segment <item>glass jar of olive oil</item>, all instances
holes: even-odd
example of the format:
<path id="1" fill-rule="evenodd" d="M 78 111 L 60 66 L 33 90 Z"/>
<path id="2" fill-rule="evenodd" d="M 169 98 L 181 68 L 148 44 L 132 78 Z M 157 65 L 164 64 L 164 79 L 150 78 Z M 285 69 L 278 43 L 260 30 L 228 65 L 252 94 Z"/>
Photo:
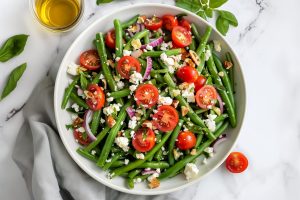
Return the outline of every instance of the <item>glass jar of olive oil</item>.
<path id="1" fill-rule="evenodd" d="M 83 14 L 84 0 L 31 0 L 31 6 L 34 12 L 34 14 L 38 21 L 45 27 L 53 31 L 58 32 L 62 32 L 67 31 L 74 27 L 80 20 Z"/>

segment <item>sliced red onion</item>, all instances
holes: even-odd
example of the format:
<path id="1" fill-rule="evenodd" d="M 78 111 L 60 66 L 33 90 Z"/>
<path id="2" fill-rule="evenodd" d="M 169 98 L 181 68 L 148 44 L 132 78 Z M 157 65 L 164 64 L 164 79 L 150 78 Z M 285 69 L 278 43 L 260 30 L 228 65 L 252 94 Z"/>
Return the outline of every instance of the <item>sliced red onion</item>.
<path id="1" fill-rule="evenodd" d="M 82 96 L 84 93 L 82 89 L 80 88 L 77 89 L 77 94 L 78 96 Z"/>
<path id="2" fill-rule="evenodd" d="M 125 29 L 125 33 L 128 33 L 130 37 L 133 37 L 134 36 L 133 32 L 128 30 L 129 29 Z"/>
<path id="3" fill-rule="evenodd" d="M 159 38 L 152 41 L 148 44 L 146 45 L 142 45 L 141 48 L 142 50 L 147 48 L 145 47 L 148 45 L 149 45 L 153 47 L 159 46 L 159 45 L 163 43 L 163 37 L 159 37 Z"/>
<path id="4" fill-rule="evenodd" d="M 152 169 L 147 170 L 147 169 L 144 170 L 140 173 L 143 175 L 147 175 L 157 173 L 157 171 Z"/>
<path id="5" fill-rule="evenodd" d="M 88 110 L 85 112 L 83 126 L 87 134 L 92 141 L 96 140 L 96 138 L 94 134 L 92 132 L 90 128 L 89 122 L 90 123 L 92 119 L 93 112 L 92 110 Z"/>
<path id="6" fill-rule="evenodd" d="M 221 143 L 227 139 L 227 135 L 225 134 L 223 134 L 219 136 L 211 145 L 211 146 L 213 149 L 215 153 L 216 146 Z"/>
<path id="7" fill-rule="evenodd" d="M 137 31 L 135 32 L 140 32 L 144 30 L 145 28 L 145 27 L 143 23 L 138 23 L 136 24 L 137 26 Z"/>
<path id="8" fill-rule="evenodd" d="M 151 57 L 148 56 L 146 59 L 147 61 L 147 66 L 144 74 L 143 81 L 148 80 L 150 78 L 150 74 L 152 69 L 152 61 Z"/>
<path id="9" fill-rule="evenodd" d="M 222 99 L 218 93 L 217 94 L 217 99 L 219 103 L 221 113 L 223 113 L 224 109 L 224 107 Z"/>
<path id="10" fill-rule="evenodd" d="M 132 118 L 135 116 L 135 112 L 133 108 L 132 107 L 128 107 L 126 110 L 129 117 Z"/>
<path id="11" fill-rule="evenodd" d="M 139 49 L 134 51 L 131 53 L 131 57 L 132 56 L 136 58 L 139 58 L 143 53 L 143 51 Z"/>

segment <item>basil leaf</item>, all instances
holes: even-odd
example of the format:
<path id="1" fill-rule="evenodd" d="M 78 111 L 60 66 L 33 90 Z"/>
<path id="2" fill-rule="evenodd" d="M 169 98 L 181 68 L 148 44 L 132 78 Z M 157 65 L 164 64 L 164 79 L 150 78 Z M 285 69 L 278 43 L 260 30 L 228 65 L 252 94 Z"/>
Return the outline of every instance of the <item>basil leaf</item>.
<path id="1" fill-rule="evenodd" d="M 87 89 L 88 81 L 82 72 L 80 75 L 80 82 L 82 90 L 86 90 Z"/>
<path id="2" fill-rule="evenodd" d="M 210 0 L 209 5 L 210 8 L 217 8 L 221 6 L 229 0 Z"/>
<path id="3" fill-rule="evenodd" d="M 0 62 L 5 62 L 18 55 L 23 52 L 25 46 L 27 41 L 28 35 L 20 34 L 22 35 L 16 35 L 11 37 L 4 43 L 0 49 Z"/>
<path id="4" fill-rule="evenodd" d="M 176 0 L 176 6 L 190 11 L 196 14 L 204 19 L 206 19 L 206 16 L 202 6 L 201 5 L 198 0 Z"/>
<path id="5" fill-rule="evenodd" d="M 226 32 L 227 33 L 229 28 L 229 24 L 228 20 L 225 19 L 220 16 L 217 18 L 216 25 L 216 27 L 219 32 L 223 35 L 226 36 Z"/>
<path id="6" fill-rule="evenodd" d="M 16 88 L 18 80 L 22 77 L 23 74 L 26 69 L 27 64 L 25 63 L 16 68 L 10 73 L 9 78 L 3 91 L 0 100 L 1 100 L 5 98 L 7 96 Z"/>
<path id="7" fill-rule="evenodd" d="M 97 0 L 97 5 L 101 4 L 108 3 L 112 2 L 114 0 Z"/>
<path id="8" fill-rule="evenodd" d="M 67 130 L 71 129 L 72 131 L 73 129 L 73 125 L 71 124 L 67 124 L 65 125 Z"/>
<path id="9" fill-rule="evenodd" d="M 209 8 L 207 8 L 206 10 L 205 8 L 205 13 L 207 17 L 212 18 L 213 16 L 213 9 Z"/>
<path id="10" fill-rule="evenodd" d="M 233 13 L 232 13 L 228 11 L 222 10 L 218 10 L 219 15 L 223 18 L 227 20 L 228 20 L 228 22 L 232 25 L 236 27 L 238 26 L 238 22 L 236 18 Z"/>

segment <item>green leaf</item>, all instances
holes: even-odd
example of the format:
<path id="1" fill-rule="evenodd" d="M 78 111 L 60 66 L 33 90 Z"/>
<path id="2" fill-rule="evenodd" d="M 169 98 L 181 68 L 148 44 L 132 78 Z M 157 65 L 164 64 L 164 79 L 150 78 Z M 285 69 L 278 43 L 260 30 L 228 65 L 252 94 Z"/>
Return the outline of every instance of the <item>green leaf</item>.
<path id="1" fill-rule="evenodd" d="M 83 73 L 81 73 L 80 76 L 80 80 L 81 88 L 84 90 L 86 90 L 88 85 L 88 81 Z"/>
<path id="2" fill-rule="evenodd" d="M 97 5 L 102 4 L 109 3 L 113 1 L 114 0 L 97 0 Z"/>
<path id="3" fill-rule="evenodd" d="M 23 52 L 25 46 L 27 41 L 28 35 L 20 34 L 22 35 L 17 35 L 13 36 L 6 40 L 6 41 L 2 46 L 0 49 L 0 62 L 5 62 L 18 55 Z"/>
<path id="4" fill-rule="evenodd" d="M 205 8 L 205 13 L 207 17 L 212 18 L 213 16 L 213 9 L 209 8 L 207 8 L 206 10 Z"/>
<path id="5" fill-rule="evenodd" d="M 210 8 L 217 8 L 221 6 L 229 0 L 210 0 L 209 5 Z"/>
<path id="6" fill-rule="evenodd" d="M 7 96 L 16 88 L 18 80 L 22 77 L 23 74 L 26 69 L 27 64 L 25 63 L 24 63 L 13 70 L 9 76 L 8 80 L 5 86 L 0 99 L 1 100 L 5 98 Z"/>
<path id="7" fill-rule="evenodd" d="M 225 19 L 220 16 L 217 18 L 216 25 L 216 27 L 219 32 L 223 35 L 226 36 L 227 31 L 228 33 L 229 25 L 229 21 Z"/>
<path id="8" fill-rule="evenodd" d="M 73 129 L 73 125 L 71 124 L 67 124 L 65 125 L 67 130 L 71 129 L 72 130 Z"/>
<path id="9" fill-rule="evenodd" d="M 219 15 L 223 18 L 229 21 L 230 24 L 236 27 L 238 26 L 238 22 L 236 18 L 233 13 L 232 13 L 228 11 L 222 10 L 218 10 Z"/>
<path id="10" fill-rule="evenodd" d="M 199 1 L 200 0 L 176 0 L 176 6 L 190 11 L 196 14 L 201 17 L 201 18 L 206 19 L 206 16 L 202 6 Z"/>

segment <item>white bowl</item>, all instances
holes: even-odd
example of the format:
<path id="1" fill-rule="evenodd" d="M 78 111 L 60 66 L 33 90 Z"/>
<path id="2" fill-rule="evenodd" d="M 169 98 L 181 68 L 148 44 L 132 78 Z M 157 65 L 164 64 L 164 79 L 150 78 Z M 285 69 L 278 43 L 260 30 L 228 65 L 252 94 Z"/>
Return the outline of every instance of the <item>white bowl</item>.
<path id="1" fill-rule="evenodd" d="M 202 34 L 207 26 L 211 26 L 206 21 L 194 14 L 183 9 L 172 6 L 160 4 L 138 4 L 126 7 L 101 18 L 96 21 L 85 30 L 73 43 L 67 52 L 62 62 L 57 75 L 55 87 L 54 100 L 55 113 L 56 121 L 59 133 L 64 145 L 72 158 L 84 171 L 96 180 L 107 186 L 120 191 L 133 194 L 146 195 L 154 195 L 172 192 L 190 186 L 219 167 L 228 155 L 235 144 L 239 135 L 244 116 L 246 104 L 246 97 L 245 84 L 241 67 L 236 55 L 226 40 L 213 28 L 211 39 L 215 39 L 221 41 L 222 49 L 223 53 L 228 51 L 232 54 L 235 65 L 234 67 L 236 87 L 235 88 L 236 92 L 235 99 L 236 97 L 237 115 L 238 123 L 236 128 L 225 131 L 229 135 L 229 139 L 219 145 L 216 153 L 214 157 L 209 159 L 206 165 L 200 164 L 201 157 L 198 161 L 199 169 L 199 175 L 193 180 L 187 181 L 182 174 L 168 180 L 162 181 L 160 187 L 155 189 L 149 189 L 145 183 L 136 184 L 134 189 L 129 190 L 123 177 L 117 177 L 111 180 L 106 178 L 106 173 L 99 168 L 93 163 L 75 152 L 79 145 L 75 141 L 71 132 L 66 129 L 65 124 L 69 124 L 71 120 L 70 114 L 66 111 L 61 109 L 61 103 L 65 89 L 71 80 L 66 71 L 67 66 L 73 62 L 77 62 L 81 52 L 90 48 L 94 48 L 92 43 L 96 33 L 100 31 L 105 32 L 113 28 L 113 20 L 117 18 L 124 22 L 137 14 L 144 14 L 149 16 L 155 14 L 161 16 L 168 13 L 175 15 L 183 12 L 188 14 L 186 19 L 195 24 Z"/>

